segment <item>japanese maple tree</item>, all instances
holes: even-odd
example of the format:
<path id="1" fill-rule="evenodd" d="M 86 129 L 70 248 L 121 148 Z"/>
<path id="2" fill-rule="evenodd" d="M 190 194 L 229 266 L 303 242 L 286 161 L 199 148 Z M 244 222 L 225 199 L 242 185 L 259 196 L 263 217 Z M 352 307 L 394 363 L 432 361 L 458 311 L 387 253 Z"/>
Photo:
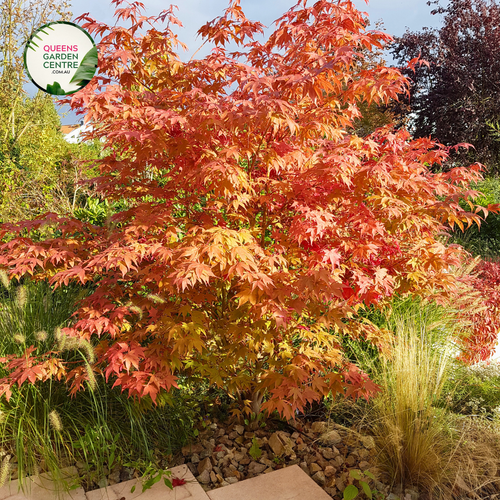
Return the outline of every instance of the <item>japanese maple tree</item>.
<path id="1" fill-rule="evenodd" d="M 57 352 L 42 353 L 33 345 L 22 359 L 4 359 L 11 374 L 2 380 L 1 392 L 8 396 L 14 384 L 56 376 L 68 379 L 74 392 L 99 373 L 134 397 L 151 397 L 175 387 L 178 374 L 204 378 L 251 402 L 252 410 L 276 410 L 287 417 L 330 392 L 369 397 L 377 388 L 362 372 L 344 359 L 336 335 L 364 336 L 383 350 L 391 333 L 353 319 L 361 307 L 384 304 L 396 293 L 426 294 L 438 291 L 443 298 L 452 296 L 456 286 L 448 267 L 460 263 L 461 249 L 442 245 L 436 238 L 446 225 L 480 223 L 479 211 L 465 212 L 457 202 L 470 194 L 468 182 L 481 179 L 480 164 L 434 175 L 427 167 L 445 162 L 449 150 L 427 138 L 412 140 L 407 132 L 381 128 L 363 138 L 346 133 L 360 115 L 358 103 L 386 103 L 406 90 L 408 81 L 397 70 L 381 66 L 365 68 L 357 60 L 367 49 L 383 47 L 391 38 L 385 33 L 367 30 L 363 16 L 350 1 L 319 1 L 310 7 L 301 1 L 275 22 L 275 30 L 264 43 L 255 39 L 264 26 L 245 17 L 237 0 L 233 0 L 223 15 L 202 27 L 198 33 L 214 48 L 207 57 L 182 62 L 176 52 L 179 43 L 169 26 L 178 23 L 171 8 L 153 20 L 142 15 L 139 1 L 120 9 L 121 0 L 115 0 L 117 18 L 130 21 L 130 28 L 107 26 L 84 15 L 79 19 L 91 34 L 104 36 L 99 44 L 99 76 L 71 98 L 72 108 L 87 111 L 85 120 L 96 124 L 91 136 L 106 138 L 110 153 L 97 161 L 102 175 L 93 180 L 98 193 L 110 201 L 126 200 L 129 208 L 112 216 L 104 228 L 51 214 L 17 225 L 2 225 L 0 264 L 13 278 L 28 274 L 60 286 L 72 280 L 95 285 L 94 291 L 81 305 L 73 324 L 60 334 L 96 343 L 94 359 L 75 367 L 58 361 Z M 47 224 L 56 230 L 54 238 L 37 241 L 30 232 Z M 168 21 L 165 31 L 156 30 L 153 21 Z M 148 23 L 152 26 L 143 36 L 136 33 Z M 231 51 L 225 47 L 230 41 L 237 47 Z"/>

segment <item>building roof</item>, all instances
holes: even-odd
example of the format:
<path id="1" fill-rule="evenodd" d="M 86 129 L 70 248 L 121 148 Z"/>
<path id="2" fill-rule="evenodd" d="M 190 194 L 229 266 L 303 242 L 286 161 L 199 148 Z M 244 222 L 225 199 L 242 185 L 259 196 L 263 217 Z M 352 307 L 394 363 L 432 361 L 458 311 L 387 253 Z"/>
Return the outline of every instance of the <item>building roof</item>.
<path id="1" fill-rule="evenodd" d="M 93 129 L 92 125 L 88 124 L 84 124 L 84 125 L 77 126 L 77 127 L 68 133 L 66 133 L 65 137 L 64 137 L 67 142 L 74 144 L 80 142 L 81 139 L 80 136 L 83 132 L 86 132 Z"/>
<path id="2" fill-rule="evenodd" d="M 81 126 L 78 124 L 74 124 L 76 125 L 62 125 L 61 127 L 61 131 L 63 134 L 67 134 L 79 127 Z"/>

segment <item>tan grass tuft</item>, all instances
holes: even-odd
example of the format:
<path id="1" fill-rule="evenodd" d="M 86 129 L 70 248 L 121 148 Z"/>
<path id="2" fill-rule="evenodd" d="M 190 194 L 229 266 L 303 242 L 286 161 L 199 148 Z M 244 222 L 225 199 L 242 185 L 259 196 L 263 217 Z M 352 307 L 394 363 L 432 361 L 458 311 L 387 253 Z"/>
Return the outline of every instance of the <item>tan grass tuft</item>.
<path id="1" fill-rule="evenodd" d="M 470 498 L 489 498 L 500 492 L 500 429 L 497 423 L 491 422 L 483 418 L 466 417 L 457 417 L 455 425 L 459 432 L 459 438 L 454 452 L 453 461 L 457 479 L 454 484 L 455 492 L 466 490 Z"/>
<path id="2" fill-rule="evenodd" d="M 55 431 L 60 432 L 61 432 L 63 428 L 61 420 L 59 415 L 56 410 L 52 410 L 49 415 L 49 420 L 52 427 Z"/>
<path id="3" fill-rule="evenodd" d="M 378 444 L 380 468 L 385 471 L 392 484 L 404 488 L 415 487 L 429 495 L 435 494 L 437 490 L 442 494 L 448 494 L 446 485 L 451 480 L 449 467 L 442 466 L 450 461 L 451 445 L 443 416 L 432 407 L 433 398 L 438 398 L 442 390 L 450 360 L 449 354 L 433 348 L 425 332 L 420 331 L 416 324 L 398 318 L 391 362 L 382 359 L 382 370 L 380 383 L 383 390 L 374 402 L 377 419 L 374 424 L 373 429 Z"/>
<path id="4" fill-rule="evenodd" d="M 463 497 L 486 499 L 500 492 L 500 423 L 471 417 L 457 416 L 442 408 L 436 406 L 437 401 L 444 400 L 443 385 L 452 375 L 454 367 L 453 360 L 457 353 L 456 337 L 464 334 L 467 324 L 460 320 L 460 308 L 469 306 L 473 309 L 479 305 L 473 301 L 469 304 L 455 304 L 455 308 L 438 306 L 430 301 L 419 300 L 401 302 L 399 310 L 396 306 L 385 324 L 394 332 L 392 354 L 389 358 L 379 357 L 379 366 L 361 355 L 361 364 L 364 369 L 369 368 L 373 378 L 381 387 L 381 392 L 370 404 L 369 410 L 358 421 L 364 422 L 374 436 L 378 451 L 377 466 L 383 473 L 381 480 L 400 492 L 407 488 L 417 489 L 424 500 L 450 500 Z M 486 375 L 487 370 L 483 367 L 474 368 Z M 489 372 L 494 375 L 499 371 L 490 367 Z"/>
<path id="5" fill-rule="evenodd" d="M 10 280 L 6 271 L 2 269 L 1 271 L 0 269 L 0 281 L 6 289 L 9 289 L 10 287 Z"/>
<path id="6" fill-rule="evenodd" d="M 16 295 L 15 303 L 18 308 L 22 309 L 26 306 L 27 300 L 27 291 L 26 286 L 22 285 L 18 287 Z"/>
<path id="7" fill-rule="evenodd" d="M 40 342 L 46 341 L 48 336 L 47 332 L 43 330 L 39 331 L 34 334 L 36 340 Z"/>

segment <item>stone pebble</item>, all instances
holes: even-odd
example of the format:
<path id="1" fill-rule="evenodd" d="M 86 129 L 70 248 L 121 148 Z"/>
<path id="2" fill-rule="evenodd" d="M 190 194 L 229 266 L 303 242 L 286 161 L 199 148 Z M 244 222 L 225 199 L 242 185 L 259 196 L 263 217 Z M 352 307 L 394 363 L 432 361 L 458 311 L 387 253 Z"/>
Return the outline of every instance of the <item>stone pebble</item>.
<path id="1" fill-rule="evenodd" d="M 297 430 L 271 430 L 261 429 L 253 430 L 236 423 L 214 422 L 215 426 L 206 428 L 200 432 L 197 443 L 184 447 L 173 465 L 186 463 L 206 491 L 210 490 L 296 464 L 300 467 L 335 500 L 343 500 L 343 490 L 354 481 L 349 473 L 350 470 L 369 471 L 376 477 L 375 481 L 367 479 L 372 489 L 376 488 L 386 497 L 389 493 L 389 487 L 380 482 L 380 472 L 374 465 L 376 450 L 375 442 L 372 436 L 360 436 L 340 426 L 326 422 L 296 423 Z M 203 463 L 199 460 L 204 456 Z"/>

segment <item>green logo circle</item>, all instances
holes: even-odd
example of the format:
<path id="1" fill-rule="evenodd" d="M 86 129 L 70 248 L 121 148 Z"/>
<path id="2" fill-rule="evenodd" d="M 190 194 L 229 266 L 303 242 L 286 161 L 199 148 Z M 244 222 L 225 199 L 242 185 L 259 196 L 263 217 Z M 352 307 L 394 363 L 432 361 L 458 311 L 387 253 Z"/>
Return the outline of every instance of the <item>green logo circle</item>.
<path id="1" fill-rule="evenodd" d="M 52 95 L 67 95 L 75 93 L 89 83 L 95 74 L 98 61 L 98 53 L 93 39 L 84 29 L 73 23 L 65 21 L 47 23 L 33 33 L 26 44 L 23 56 L 25 69 L 32 82 L 40 89 Z"/>

